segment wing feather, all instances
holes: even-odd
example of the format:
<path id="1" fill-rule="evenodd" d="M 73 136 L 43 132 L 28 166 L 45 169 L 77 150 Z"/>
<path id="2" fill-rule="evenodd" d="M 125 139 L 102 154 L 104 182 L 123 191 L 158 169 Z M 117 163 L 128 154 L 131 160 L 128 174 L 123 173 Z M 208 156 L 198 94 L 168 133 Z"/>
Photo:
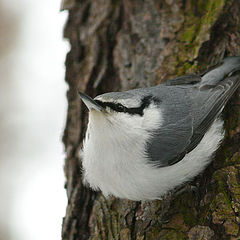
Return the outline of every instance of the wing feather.
<path id="1" fill-rule="evenodd" d="M 222 81 L 216 85 L 209 86 L 196 84 L 194 87 L 190 85 L 184 87 L 182 84 L 173 86 L 159 85 L 156 89 L 155 94 L 162 97 L 164 99 L 159 107 L 163 109 L 164 127 L 159 128 L 157 132 L 152 133 L 152 138 L 147 145 L 147 150 L 149 157 L 151 163 L 160 167 L 168 166 L 174 164 L 182 159 L 185 155 L 196 147 L 202 139 L 214 121 L 218 116 L 229 99 L 240 85 L 240 74 L 236 73 L 230 77 L 227 77 Z"/>

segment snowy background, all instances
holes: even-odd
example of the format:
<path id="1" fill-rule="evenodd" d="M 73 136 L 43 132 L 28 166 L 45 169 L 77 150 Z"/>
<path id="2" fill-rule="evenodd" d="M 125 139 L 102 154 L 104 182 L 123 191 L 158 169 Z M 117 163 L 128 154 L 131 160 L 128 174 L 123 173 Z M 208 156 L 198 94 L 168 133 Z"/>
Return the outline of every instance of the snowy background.
<path id="1" fill-rule="evenodd" d="M 59 12 L 60 6 L 60 0 L 16 0 L 0 0 L 0 127 L 0 240 L 61 240 L 61 225 L 67 201 L 64 186 L 63 166 L 64 162 L 63 146 L 61 139 L 64 127 L 67 104 L 65 95 L 67 87 L 64 81 L 64 60 L 69 47 L 67 42 L 62 39 L 62 31 L 67 16 L 66 12 Z"/>

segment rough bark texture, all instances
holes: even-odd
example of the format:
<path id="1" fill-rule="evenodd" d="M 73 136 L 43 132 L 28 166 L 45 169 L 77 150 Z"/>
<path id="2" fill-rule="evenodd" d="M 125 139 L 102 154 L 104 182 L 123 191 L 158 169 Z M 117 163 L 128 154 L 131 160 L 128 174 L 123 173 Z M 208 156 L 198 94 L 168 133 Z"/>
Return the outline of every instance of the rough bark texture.
<path id="1" fill-rule="evenodd" d="M 67 96 L 69 103 L 66 128 L 63 139 L 66 149 L 65 173 L 66 177 L 66 188 L 69 201 L 63 223 L 62 236 L 63 240 L 108 239 L 135 240 L 166 239 L 189 239 L 193 240 L 204 239 L 229 239 L 233 240 L 240 239 L 240 178 L 239 174 L 240 168 L 240 96 L 238 91 L 227 106 L 224 112 L 226 131 L 226 137 L 212 164 L 199 176 L 191 183 L 197 185 L 197 192 L 184 192 L 180 195 L 168 194 L 162 201 L 136 202 L 114 198 L 106 199 L 99 193 L 95 193 L 83 187 L 81 180 L 81 162 L 79 154 L 87 123 L 87 112 L 77 94 L 77 88 L 93 97 L 104 92 L 154 85 L 173 77 L 203 69 L 217 62 L 225 56 L 234 55 L 240 55 L 240 0 L 167 0 L 163 1 L 145 0 L 65 0 L 62 5 L 62 9 L 68 9 L 69 17 L 65 29 L 65 37 L 70 41 L 71 49 L 67 56 L 66 63 L 66 80 L 69 85 Z"/>

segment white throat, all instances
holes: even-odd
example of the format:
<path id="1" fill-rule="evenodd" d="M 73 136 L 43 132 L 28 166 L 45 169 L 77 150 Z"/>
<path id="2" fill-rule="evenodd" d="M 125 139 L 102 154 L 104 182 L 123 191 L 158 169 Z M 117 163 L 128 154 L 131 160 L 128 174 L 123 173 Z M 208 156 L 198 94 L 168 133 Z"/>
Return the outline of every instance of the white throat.
<path id="1" fill-rule="evenodd" d="M 144 112 L 144 116 L 136 115 L 132 115 L 124 113 L 116 113 L 105 116 L 102 112 L 92 111 L 89 114 L 89 122 L 85 140 L 83 146 L 83 160 L 84 182 L 90 184 L 90 187 L 96 190 L 100 188 L 104 195 L 114 194 L 116 196 L 124 198 L 130 197 L 126 195 L 126 189 L 127 185 L 132 185 L 128 191 L 133 193 L 139 191 L 139 190 L 135 183 L 139 182 L 139 175 L 142 175 L 142 170 L 147 162 L 147 157 L 144 151 L 146 142 L 150 137 L 149 130 L 160 128 L 162 121 L 162 113 L 151 104 Z M 137 179 L 133 175 L 133 171 L 137 173 Z"/>

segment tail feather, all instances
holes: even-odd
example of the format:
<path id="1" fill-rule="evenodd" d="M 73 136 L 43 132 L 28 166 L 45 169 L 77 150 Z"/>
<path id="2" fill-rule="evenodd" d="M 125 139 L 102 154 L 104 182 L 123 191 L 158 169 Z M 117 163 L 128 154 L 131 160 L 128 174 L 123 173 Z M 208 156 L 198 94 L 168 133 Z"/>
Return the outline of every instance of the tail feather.
<path id="1" fill-rule="evenodd" d="M 231 75 L 235 72 L 240 70 L 240 56 L 234 56 L 232 57 L 228 57 L 223 60 L 221 65 L 220 66 L 218 65 L 215 69 L 211 70 L 205 74 L 204 75 L 202 78 L 201 85 L 206 85 L 204 84 L 211 85 L 216 85 L 226 77 Z"/>

